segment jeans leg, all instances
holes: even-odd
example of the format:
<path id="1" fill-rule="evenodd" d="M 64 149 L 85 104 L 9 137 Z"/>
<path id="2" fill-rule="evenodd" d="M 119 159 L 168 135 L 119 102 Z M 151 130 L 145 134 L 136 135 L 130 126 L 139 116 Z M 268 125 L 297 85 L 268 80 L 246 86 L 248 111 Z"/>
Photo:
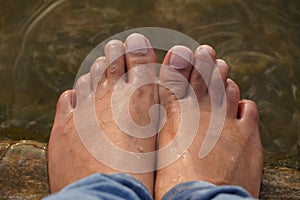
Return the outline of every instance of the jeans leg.
<path id="1" fill-rule="evenodd" d="M 192 182 L 188 182 L 180 184 L 174 187 L 169 191 L 165 194 L 162 200 L 243 200 L 241 199 L 253 200 L 253 199 L 243 188 L 236 186 L 217 186 L 207 182 L 199 181 L 190 181 Z"/>
<path id="2" fill-rule="evenodd" d="M 74 183 L 67 186 L 59 192 L 48 196 L 42 199 L 45 200 L 75 200 L 79 199 L 92 200 L 128 200 L 153 200 L 151 195 L 146 188 L 140 181 L 129 175 L 123 174 L 113 174 L 109 175 L 105 174 L 94 174 L 84 178 Z"/>

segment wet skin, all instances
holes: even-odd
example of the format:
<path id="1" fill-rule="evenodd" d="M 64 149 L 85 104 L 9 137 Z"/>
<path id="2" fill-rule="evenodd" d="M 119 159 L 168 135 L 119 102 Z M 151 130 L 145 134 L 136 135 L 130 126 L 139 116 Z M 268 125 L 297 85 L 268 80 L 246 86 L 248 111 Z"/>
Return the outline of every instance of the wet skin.
<path id="1" fill-rule="evenodd" d="M 155 77 L 156 73 L 155 67 L 152 73 L 139 74 L 134 68 L 140 64 L 156 63 L 156 57 L 149 41 L 142 35 L 135 34 L 128 37 L 125 43 L 115 40 L 108 43 L 105 48 L 105 57 L 101 57 L 97 59 L 91 68 L 90 73 L 82 76 L 78 79 L 75 90 L 69 90 L 63 93 L 59 99 L 54 124 L 49 142 L 48 159 L 48 167 L 51 192 L 57 192 L 65 186 L 77 180 L 93 173 L 99 172 L 108 174 L 122 172 L 106 166 L 92 156 L 82 144 L 77 133 L 73 118 L 74 110 L 77 106 L 86 106 L 78 103 L 82 102 L 87 105 L 91 102 L 92 92 L 95 92 L 95 107 L 98 121 L 103 131 L 109 139 L 117 146 L 131 152 L 151 152 L 155 150 L 156 136 L 143 139 L 137 139 L 122 132 L 115 123 L 112 112 L 111 100 L 113 88 L 118 80 L 121 79 L 122 91 L 129 90 L 131 86 L 136 84 L 140 79 L 145 79 L 145 76 L 151 76 Z M 129 108 L 132 119 L 138 124 L 142 126 L 148 124 L 150 120 L 148 112 L 152 105 L 158 103 L 158 93 L 156 85 L 152 84 L 148 84 L 135 91 L 131 99 Z M 153 194 L 154 178 L 154 171 L 147 173 L 142 173 L 130 174 L 145 184 L 149 191 Z M 143 164 L 154 166 L 155 158 L 153 157 L 152 162 Z M 128 77 L 123 77 L 125 71 L 128 71 Z M 115 155 L 111 151 L 111 155 L 107 155 L 114 159 Z M 118 160 L 124 164 L 127 160 Z M 158 116 L 153 121 L 158 122 Z M 76 98 L 76 105 L 72 106 Z M 101 151 L 101 145 L 99 145 L 99 151 Z M 99 77 L 100 73 L 103 76 Z"/>
<path id="2" fill-rule="evenodd" d="M 219 185 L 239 185 L 248 190 L 254 197 L 258 197 L 262 170 L 262 150 L 259 133 L 258 124 L 259 118 L 257 108 L 254 102 L 247 100 L 240 100 L 238 86 L 231 80 L 227 78 L 228 66 L 223 60 L 216 59 L 216 54 L 210 46 L 202 45 L 196 49 L 194 54 L 188 47 L 176 46 L 170 49 L 165 58 L 160 73 L 160 82 L 169 85 L 169 89 L 162 86 L 158 87 L 154 84 L 148 84 L 135 91 L 130 100 L 129 109 L 132 118 L 137 124 L 144 126 L 150 123 L 149 110 L 152 105 L 159 103 L 165 108 L 166 120 L 162 129 L 159 134 L 158 148 L 162 148 L 174 138 L 179 127 L 181 116 L 180 104 L 185 101 L 191 96 L 191 92 L 188 88 L 188 83 L 192 87 L 199 105 L 200 118 L 196 136 L 191 145 L 182 156 L 173 163 L 157 171 L 154 183 L 154 172 L 144 173 L 130 173 L 136 178 L 140 180 L 157 199 L 161 199 L 164 194 L 175 185 L 184 182 L 195 180 L 203 180 Z M 156 136 L 143 139 L 139 139 L 129 136 L 119 129 L 113 118 L 111 101 L 114 84 L 121 78 L 122 83 L 122 90 L 127 90 L 142 79 L 154 79 L 156 75 L 155 67 L 143 75 L 135 66 L 156 62 L 155 54 L 148 39 L 139 34 L 133 34 L 128 37 L 124 43 L 116 40 L 109 42 L 105 48 L 105 57 L 98 58 L 92 66 L 90 73 L 80 77 L 74 90 L 69 90 L 63 93 L 58 101 L 55 119 L 49 143 L 48 156 L 48 167 L 51 192 L 57 192 L 67 185 L 79 179 L 96 172 L 109 174 L 120 172 L 103 164 L 93 157 L 82 144 L 77 133 L 73 118 L 74 111 L 79 102 L 89 102 L 90 95 L 95 97 L 97 120 L 107 136 L 115 145 L 132 152 L 153 152 L 156 147 Z M 202 144 L 212 116 L 211 109 L 212 105 L 210 95 L 214 92 L 221 94 L 223 99 L 215 106 L 220 109 L 226 107 L 226 115 L 221 135 L 214 148 L 206 157 L 199 159 L 198 154 Z M 207 86 L 198 71 L 199 67 L 204 70 L 209 78 L 209 85 L 214 85 L 218 80 L 216 74 L 220 74 L 225 91 L 208 91 Z M 177 75 L 168 69 L 174 70 L 183 76 L 186 80 L 177 79 Z M 164 161 L 164 156 L 158 154 L 157 164 Z M 144 164 L 154 166 L 155 158 L 151 161 Z M 160 120 L 158 116 L 151 119 L 158 124 Z M 122 75 L 128 70 L 128 77 Z M 104 72 L 102 76 L 98 75 Z M 114 159 L 113 152 L 111 156 Z"/>
<path id="3" fill-rule="evenodd" d="M 185 47 L 176 47 L 170 50 L 166 56 L 160 74 L 160 80 L 163 82 L 169 82 L 173 83 L 172 77 L 165 73 L 170 72 L 165 68 L 172 67 L 185 77 L 195 92 L 199 106 L 200 119 L 196 137 L 191 145 L 177 161 L 170 165 L 157 171 L 155 189 L 155 195 L 156 199 L 161 199 L 164 194 L 170 189 L 177 184 L 189 181 L 200 180 L 209 182 L 219 185 L 238 185 L 243 187 L 251 193 L 254 197 L 258 197 L 259 193 L 262 171 L 262 149 L 259 132 L 258 123 L 259 117 L 257 108 L 254 102 L 247 100 L 240 100 L 240 94 L 239 89 L 235 82 L 227 78 L 229 68 L 223 60 L 217 59 L 215 51 L 206 44 L 197 48 L 193 54 L 191 50 Z M 177 89 L 177 97 L 169 90 L 163 87 L 159 88 L 160 101 L 167 111 L 167 118 L 164 127 L 160 133 L 159 142 L 159 147 L 162 147 L 171 142 L 174 138 L 179 127 L 181 113 L 180 104 L 191 96 L 191 91 L 187 89 L 187 81 L 180 84 L 174 84 L 174 87 L 181 87 L 181 89 Z M 207 132 L 212 115 L 212 104 L 210 93 L 217 92 L 208 89 L 207 85 L 202 77 L 196 69 L 202 68 L 208 74 L 202 76 L 210 76 L 209 81 L 209 87 L 215 89 L 214 84 L 219 81 L 218 72 L 226 89 L 217 93 L 223 96 L 215 107 L 219 109 L 226 107 L 226 115 L 221 135 L 211 152 L 203 158 L 199 159 L 199 151 Z M 182 63 L 193 60 L 194 67 L 187 62 L 180 69 L 176 69 L 176 64 L 171 56 L 174 50 L 186 51 L 179 54 L 187 56 L 175 59 L 176 63 Z M 158 154 L 158 163 L 165 159 Z M 168 85 L 172 88 L 172 83 Z"/>

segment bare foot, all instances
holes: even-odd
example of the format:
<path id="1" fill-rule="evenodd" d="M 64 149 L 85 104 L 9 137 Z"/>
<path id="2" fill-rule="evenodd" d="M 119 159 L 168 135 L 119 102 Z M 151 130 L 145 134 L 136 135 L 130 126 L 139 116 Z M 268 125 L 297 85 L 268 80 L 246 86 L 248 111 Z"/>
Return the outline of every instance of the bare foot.
<path id="1" fill-rule="evenodd" d="M 240 100 L 239 87 L 231 80 L 227 79 L 228 67 L 226 63 L 222 60 L 216 59 L 215 51 L 209 46 L 204 45 L 197 48 L 194 55 L 188 48 L 180 46 L 173 47 L 165 57 L 164 64 L 170 66 L 186 78 L 195 92 L 199 107 L 200 119 L 197 134 L 191 145 L 180 158 L 170 165 L 157 171 L 155 187 L 155 195 L 156 199 L 161 199 L 164 194 L 174 186 L 180 183 L 197 180 L 207 181 L 219 185 L 236 185 L 241 186 L 248 190 L 254 197 L 258 197 L 260 187 L 262 171 L 262 149 L 259 132 L 258 124 L 259 117 L 257 108 L 254 102 L 247 100 Z M 188 82 L 180 81 L 176 81 L 176 76 L 174 77 L 168 66 L 162 66 L 160 74 L 160 80 L 171 88 L 173 92 L 163 87 L 159 88 L 160 103 L 166 108 L 167 118 L 159 137 L 159 149 L 170 143 L 174 138 L 179 127 L 182 112 L 179 105 L 191 98 L 191 90 L 187 89 Z M 215 109 L 225 109 L 224 126 L 221 130 L 221 134 L 216 144 L 209 154 L 203 158 L 199 159 L 199 151 L 207 132 L 212 115 L 212 102 L 210 95 L 216 94 L 222 97 L 219 102 L 214 103 Z M 209 92 L 204 80 L 197 71 L 196 69 L 201 69 L 201 74 L 208 78 Z M 220 90 L 220 87 L 214 87 L 218 79 L 225 87 L 225 91 Z M 158 153 L 158 165 L 167 158 Z M 187 61 L 194 63 L 195 69 Z M 174 54 L 179 54 L 182 58 L 178 56 L 173 57 Z M 217 73 L 220 73 L 219 79 Z"/>
<path id="2" fill-rule="evenodd" d="M 83 144 L 80 139 L 74 121 L 74 113 L 76 109 L 81 109 L 83 116 L 85 109 L 91 108 L 94 96 L 95 104 L 95 110 L 100 127 L 112 143 L 122 149 L 132 152 L 150 152 L 155 151 L 156 135 L 145 139 L 132 137 L 121 131 L 115 121 L 112 109 L 112 93 L 119 94 L 121 93 L 126 95 L 131 91 L 134 86 L 142 80 L 150 80 L 155 79 L 156 71 L 156 67 L 149 67 L 147 64 L 156 62 L 155 54 L 148 39 L 139 34 L 132 34 L 126 39 L 125 43 L 115 40 L 109 42 L 105 48 L 105 57 L 98 58 L 92 66 L 89 73 L 82 76 L 78 79 L 75 90 L 68 90 L 61 95 L 58 101 L 54 125 L 52 130 L 48 148 L 48 168 L 51 192 L 57 192 L 67 185 L 79 179 L 97 172 L 107 174 L 123 172 L 112 168 L 103 164 L 92 155 Z M 151 120 L 148 113 L 151 106 L 158 103 L 158 94 L 157 87 L 153 84 L 149 84 L 141 87 L 135 91 L 131 97 L 129 106 L 131 116 L 135 123 L 141 126 L 149 124 Z M 101 141 L 95 141 L 99 143 L 93 151 L 103 153 L 107 157 L 115 161 L 124 165 L 130 165 L 129 161 L 124 158 L 117 157 L 114 152 L 109 151 L 103 147 Z M 145 184 L 151 194 L 153 193 L 154 175 L 153 171 L 148 173 L 133 173 L 131 174 Z M 155 166 L 155 159 L 154 157 L 145 163 L 141 162 L 142 165 Z M 135 69 L 137 65 L 146 65 L 147 69 L 143 71 Z M 157 127 L 158 113 L 154 118 L 154 126 Z M 118 88 L 114 88 L 115 83 L 120 80 L 120 84 Z M 126 71 L 128 72 L 128 76 L 123 76 Z M 91 119 L 83 119 L 83 123 Z M 100 77 L 101 72 L 105 73 Z M 84 127 L 90 131 L 89 127 Z M 85 128 L 81 131 L 85 132 Z"/>

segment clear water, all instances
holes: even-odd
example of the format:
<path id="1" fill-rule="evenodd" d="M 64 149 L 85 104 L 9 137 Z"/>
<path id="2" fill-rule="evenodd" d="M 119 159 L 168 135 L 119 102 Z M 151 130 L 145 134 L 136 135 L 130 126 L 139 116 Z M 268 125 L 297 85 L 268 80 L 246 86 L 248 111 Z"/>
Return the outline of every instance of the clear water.
<path id="1" fill-rule="evenodd" d="M 64 90 L 72 87 L 78 69 L 85 56 L 98 44 L 111 35 L 133 28 L 148 26 L 164 27 L 176 30 L 189 35 L 200 43 L 210 44 L 216 49 L 218 56 L 226 60 L 231 67 L 230 76 L 237 81 L 241 88 L 241 97 L 255 100 L 258 104 L 261 115 L 261 132 L 267 163 L 285 165 L 298 168 L 300 158 L 300 58 L 300 0 L 253 0 L 249 1 L 233 0 L 183 0 L 145 0 L 141 1 L 135 0 L 128 1 L 118 0 L 83 0 L 79 1 L 67 0 L 32 0 L 20 1 L 0 0 L 0 124 L 0 139 L 29 139 L 41 141 L 47 141 L 50 133 L 55 110 L 55 104 L 60 93 Z"/>

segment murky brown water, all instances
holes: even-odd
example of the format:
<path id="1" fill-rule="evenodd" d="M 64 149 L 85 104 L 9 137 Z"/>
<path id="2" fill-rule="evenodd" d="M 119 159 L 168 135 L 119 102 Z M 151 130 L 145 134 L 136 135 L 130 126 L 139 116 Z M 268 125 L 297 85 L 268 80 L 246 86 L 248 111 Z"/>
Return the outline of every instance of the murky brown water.
<path id="1" fill-rule="evenodd" d="M 97 45 L 105 39 L 117 33 L 133 28 L 148 26 L 164 27 L 176 30 L 189 35 L 200 43 L 210 44 L 217 50 L 218 56 L 226 60 L 231 66 L 230 76 L 238 82 L 241 88 L 242 97 L 255 100 L 258 104 L 261 115 L 261 131 L 265 152 L 265 156 L 270 164 L 277 164 L 297 167 L 300 156 L 300 66 L 300 0 L 254 0 L 250 1 L 234 0 L 203 0 L 199 1 L 193 0 L 178 1 L 162 0 L 155 1 L 88 0 L 75 1 L 69 0 L 32 0 L 20 1 L 0 0 L 0 139 L 31 139 L 41 141 L 47 141 L 51 129 L 55 108 L 56 101 L 60 93 L 67 88 L 72 88 L 77 71 L 85 56 Z"/>

